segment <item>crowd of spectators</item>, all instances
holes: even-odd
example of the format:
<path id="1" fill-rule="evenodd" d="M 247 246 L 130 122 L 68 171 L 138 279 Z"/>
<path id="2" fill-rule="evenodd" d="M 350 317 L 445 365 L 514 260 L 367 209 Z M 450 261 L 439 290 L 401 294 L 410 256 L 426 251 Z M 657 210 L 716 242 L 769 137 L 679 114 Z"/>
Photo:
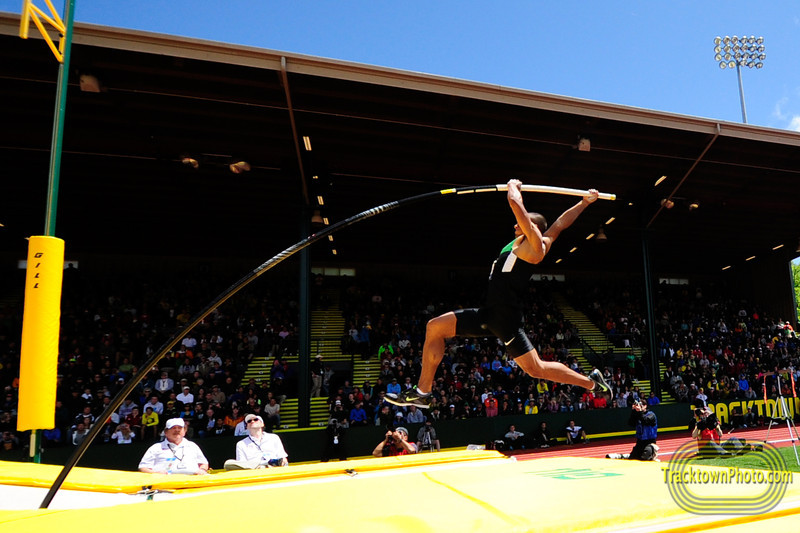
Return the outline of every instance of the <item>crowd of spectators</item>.
<path id="1" fill-rule="evenodd" d="M 633 348 L 647 348 L 648 331 L 643 294 L 629 285 L 608 283 L 589 288 L 565 284 L 558 287 L 617 345 L 617 357 L 600 359 L 603 371 L 614 392 L 611 404 L 581 388 L 529 378 L 507 356 L 495 338 L 451 339 L 437 374 L 429 418 L 439 420 L 605 408 L 627 408 L 638 400 L 654 406 L 662 402 L 658 395 L 641 393 L 638 381 L 651 375 L 648 358 L 635 356 Z M 776 372 L 784 377 L 780 387 L 784 396 L 792 395 L 791 381 L 800 379 L 797 337 L 789 322 L 766 314 L 745 301 L 732 302 L 728 288 L 662 284 L 656 290 L 655 326 L 658 343 L 659 376 L 663 392 L 680 402 L 704 403 L 730 399 L 753 399 L 763 397 L 764 374 Z M 331 412 L 346 424 L 354 403 L 359 403 L 359 421 L 364 410 L 377 426 L 390 421 L 408 422 L 409 410 L 388 404 L 382 399 L 385 392 L 397 392 L 416 383 L 420 370 L 421 352 L 426 321 L 446 309 L 479 304 L 480 295 L 422 289 L 425 300 L 401 292 L 389 283 L 376 286 L 351 287 L 347 292 L 345 349 L 366 358 L 377 357 L 381 364 L 379 379 L 360 387 L 347 384 L 331 391 Z M 569 350 L 577 351 L 576 330 L 552 304 L 551 291 L 554 281 L 533 283 L 527 301 L 526 330 L 543 359 L 556 360 L 582 371 Z M 767 395 L 776 396 L 778 383 L 773 375 L 766 377 Z M 794 374 L 777 372 L 784 369 L 793 369 Z"/>
<path id="2" fill-rule="evenodd" d="M 792 397 L 791 382 L 800 378 L 798 370 L 798 339 L 790 322 L 770 315 L 746 302 L 734 302 L 720 294 L 709 295 L 699 288 L 664 286 L 661 292 L 665 297 L 660 299 L 657 314 L 658 357 L 665 367 L 662 377 L 665 390 L 669 390 L 678 401 L 701 405 L 735 399 L 753 400 L 763 398 L 765 384 L 767 396 L 774 398 L 778 393 L 778 381 L 775 374 L 783 375 L 782 395 Z"/>
<path id="3" fill-rule="evenodd" d="M 298 314 L 295 285 L 278 278 L 271 284 L 257 282 L 212 312 L 153 367 L 109 419 L 99 420 L 101 413 L 117 393 L 161 347 L 237 277 L 233 274 L 215 272 L 205 266 L 179 273 L 151 272 L 136 274 L 91 276 L 70 267 L 65 272 L 62 297 L 55 427 L 43 432 L 43 447 L 79 444 L 94 424 L 103 424 L 100 442 L 123 444 L 140 441 L 153 442 L 163 438 L 164 425 L 169 418 L 184 418 L 188 438 L 199 438 L 246 433 L 241 423 L 247 413 L 256 413 L 275 426 L 279 421 L 279 409 L 275 403 L 297 388 L 293 369 L 285 359 L 296 354 Z M 4 393 L 0 409 L 0 425 L 8 440 L 7 451 L 27 445 L 28 441 L 16 432 L 22 301 L 5 304 L 0 310 L 0 384 Z M 268 381 L 242 383 L 243 371 L 254 356 L 265 356 L 274 362 Z"/>
<path id="4" fill-rule="evenodd" d="M 724 400 L 753 400 L 763 398 L 765 383 L 767 396 L 774 398 L 778 392 L 778 380 L 774 374 L 782 376 L 781 393 L 785 396 L 792 396 L 791 382 L 800 379 L 798 344 L 797 336 L 790 322 L 781 317 L 771 316 L 759 307 L 745 301 L 731 299 L 732 291 L 723 285 L 662 284 L 658 286 L 655 296 L 655 331 L 662 389 L 679 402 L 693 403 L 700 406 Z M 582 295 L 582 309 L 621 347 L 646 346 L 647 330 L 642 295 L 627 288 L 605 284 L 573 292 Z"/>
<path id="5" fill-rule="evenodd" d="M 286 358 L 297 353 L 298 310 L 296 285 L 277 279 L 271 284 L 257 283 L 210 314 L 152 369 L 110 419 L 98 420 L 103 408 L 172 334 L 191 320 L 232 278 L 201 268 L 192 273 L 104 276 L 102 284 L 70 268 L 65 272 L 55 428 L 44 432 L 44 446 L 78 445 L 94 424 L 104 424 L 101 441 L 121 444 L 162 439 L 166 419 L 184 418 L 189 439 L 244 434 L 243 419 L 249 412 L 262 417 L 268 430 L 280 424 L 280 402 L 296 393 L 298 377 Z M 330 417 L 342 426 L 377 425 L 393 428 L 430 421 L 629 407 L 636 399 L 656 405 L 660 398 L 641 394 L 637 382 L 649 372 L 640 361 L 607 362 L 602 371 L 614 390 L 612 403 L 582 388 L 531 378 L 506 357 L 504 346 L 492 337 L 451 339 L 437 374 L 431 407 L 425 414 L 415 408 L 398 408 L 384 401 L 385 392 L 397 392 L 418 382 L 426 322 L 446 309 L 479 305 L 483 295 L 469 292 L 470 283 L 441 284 L 409 291 L 401 282 L 350 280 L 342 286 L 341 304 L 347 326 L 342 341 L 343 350 L 353 356 L 381 361 L 378 378 L 357 385 L 348 379 L 332 381 L 331 370 L 312 363 L 312 371 L 325 376 L 313 386 L 330 400 Z M 736 398 L 759 398 L 764 373 L 798 366 L 797 338 L 789 323 L 744 302 L 732 302 L 722 289 L 659 285 L 656 304 L 658 357 L 663 366 L 662 389 L 679 401 L 701 403 Z M 597 323 L 620 348 L 646 347 L 647 327 L 642 297 L 632 288 L 608 284 L 590 289 L 567 284 L 556 287 Z M 562 362 L 579 372 L 577 330 L 553 304 L 554 281 L 533 282 L 525 300 L 527 334 L 543 359 Z M 26 445 L 16 430 L 16 419 L 22 302 L 0 307 L 0 430 L 6 450 Z M 243 371 L 254 356 L 267 356 L 273 363 L 267 380 L 242 384 Z M 769 396 L 777 394 L 777 380 L 766 378 Z M 785 376 L 782 393 L 790 395 L 790 376 Z"/>

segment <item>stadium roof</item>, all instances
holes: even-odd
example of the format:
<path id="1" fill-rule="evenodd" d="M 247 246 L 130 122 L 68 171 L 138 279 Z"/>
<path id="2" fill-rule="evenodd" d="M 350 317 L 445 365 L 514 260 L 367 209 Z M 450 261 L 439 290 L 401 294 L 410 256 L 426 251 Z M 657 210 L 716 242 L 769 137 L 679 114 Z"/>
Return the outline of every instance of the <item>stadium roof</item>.
<path id="1" fill-rule="evenodd" d="M 747 258 L 795 258 L 800 236 L 800 133 L 609 104 L 437 76 L 255 48 L 77 23 L 74 30 L 56 233 L 67 241 L 68 256 L 84 253 L 204 256 L 244 256 L 266 259 L 300 239 L 299 223 L 323 196 L 321 215 L 334 222 L 377 205 L 442 188 L 501 183 L 515 176 L 525 183 L 616 192 L 618 201 L 598 201 L 559 240 L 546 261 L 550 271 L 603 270 L 640 271 L 642 264 L 641 236 L 647 231 L 653 269 L 659 273 L 718 272 L 726 265 L 742 265 Z M 0 72 L 0 162 L 4 175 L 0 189 L 0 252 L 25 253 L 24 235 L 43 233 L 58 63 L 37 34 L 26 40 L 18 38 L 18 16 L 0 13 L 0 42 L 3 68 Z M 502 193 L 431 199 L 355 225 L 314 246 L 313 260 L 347 265 L 358 262 L 487 266 L 511 234 L 513 220 Z M 577 200 L 573 196 L 526 194 L 526 205 L 551 219 Z M 81 91 L 80 76 L 95 76 L 102 91 Z M 252 170 L 233 174 L 228 165 L 247 160 Z M 585 240 L 603 226 L 608 241 Z M 580 138 L 589 140 L 589 151 L 579 148 Z M 198 168 L 182 163 L 183 158 L 196 159 Z M 669 210 L 660 204 L 670 197 L 675 205 Z"/>

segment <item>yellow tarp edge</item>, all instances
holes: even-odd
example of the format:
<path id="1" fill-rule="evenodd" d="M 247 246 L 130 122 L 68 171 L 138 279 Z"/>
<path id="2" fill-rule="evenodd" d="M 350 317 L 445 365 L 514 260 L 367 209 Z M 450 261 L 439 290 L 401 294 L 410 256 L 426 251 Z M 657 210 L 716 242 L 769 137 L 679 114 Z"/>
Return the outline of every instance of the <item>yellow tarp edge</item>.
<path id="1" fill-rule="evenodd" d="M 77 467 L 71 471 L 62 485 L 62 489 L 115 493 L 133 493 L 146 486 L 162 490 L 179 490 L 217 488 L 255 483 L 275 482 L 331 475 L 343 475 L 349 469 L 360 472 L 445 464 L 457 462 L 507 458 L 501 453 L 494 451 L 457 451 L 393 457 L 364 459 L 254 470 L 240 470 L 217 473 L 205 476 L 194 476 L 155 474 Z M 13 485 L 49 488 L 60 472 L 62 467 L 57 465 L 0 461 L 0 482 L 7 485 Z"/>

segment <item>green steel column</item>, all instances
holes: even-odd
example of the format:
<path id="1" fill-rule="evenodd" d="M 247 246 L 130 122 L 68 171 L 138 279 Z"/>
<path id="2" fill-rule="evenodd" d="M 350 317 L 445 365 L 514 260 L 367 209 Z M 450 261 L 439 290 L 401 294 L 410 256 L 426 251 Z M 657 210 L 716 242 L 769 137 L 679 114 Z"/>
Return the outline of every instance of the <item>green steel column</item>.
<path id="1" fill-rule="evenodd" d="M 57 94 L 51 144 L 51 150 L 46 218 L 44 235 L 49 236 L 55 236 L 55 230 L 63 137 L 64 125 L 64 118 L 66 103 L 68 83 L 75 0 L 65 0 L 64 19 L 65 26 L 63 60 L 59 67 L 57 87 Z"/>
<path id="2" fill-rule="evenodd" d="M 643 268 L 645 288 L 645 299 L 647 315 L 647 325 L 650 363 L 651 373 L 650 377 L 651 381 L 651 390 L 661 399 L 661 388 L 657 344 L 655 325 L 655 304 L 653 294 L 653 288 L 654 288 L 650 261 L 649 244 L 649 237 L 648 230 L 644 229 L 642 233 L 642 242 Z"/>
<path id="3" fill-rule="evenodd" d="M 53 128 L 52 132 L 48 192 L 44 236 L 55 236 L 55 230 L 63 137 L 66 102 L 68 83 L 75 0 L 65 0 L 63 19 L 65 25 L 63 55 L 63 61 L 59 66 Z M 32 462 L 41 463 L 41 430 L 33 430 L 31 437 Z"/>

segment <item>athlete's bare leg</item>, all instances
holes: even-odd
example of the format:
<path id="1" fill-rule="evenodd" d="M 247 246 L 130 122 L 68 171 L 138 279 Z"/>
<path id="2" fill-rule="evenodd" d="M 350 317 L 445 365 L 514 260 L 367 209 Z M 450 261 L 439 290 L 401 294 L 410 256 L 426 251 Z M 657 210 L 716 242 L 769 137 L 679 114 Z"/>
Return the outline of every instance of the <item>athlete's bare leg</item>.
<path id="1" fill-rule="evenodd" d="M 412 405 L 425 409 L 431 406 L 431 391 L 436 372 L 444 357 L 445 341 L 456 335 L 457 318 L 454 312 L 448 312 L 429 321 L 426 327 L 426 337 L 423 347 L 421 374 L 417 386 L 397 393 L 386 393 L 385 401 L 400 406 L 408 406 Z M 559 363 L 541 361 L 536 350 L 532 350 L 519 357 L 515 358 L 515 362 L 529 375 L 557 382 L 575 385 L 591 390 L 610 392 L 610 388 L 596 368 L 588 376 L 584 376 Z"/>
<path id="2" fill-rule="evenodd" d="M 541 360 L 536 349 L 534 349 L 514 359 L 518 366 L 531 376 L 536 378 L 540 378 L 556 382 L 579 386 L 593 391 L 596 383 L 589 378 L 574 371 L 562 363 L 546 361 Z"/>
<path id="3" fill-rule="evenodd" d="M 429 393 L 432 387 L 435 374 L 444 356 L 445 346 L 446 339 L 454 337 L 456 333 L 456 327 L 457 319 L 454 312 L 448 312 L 444 314 L 432 319 L 427 323 L 425 340 L 423 346 L 422 368 L 417 388 L 421 393 Z"/>

